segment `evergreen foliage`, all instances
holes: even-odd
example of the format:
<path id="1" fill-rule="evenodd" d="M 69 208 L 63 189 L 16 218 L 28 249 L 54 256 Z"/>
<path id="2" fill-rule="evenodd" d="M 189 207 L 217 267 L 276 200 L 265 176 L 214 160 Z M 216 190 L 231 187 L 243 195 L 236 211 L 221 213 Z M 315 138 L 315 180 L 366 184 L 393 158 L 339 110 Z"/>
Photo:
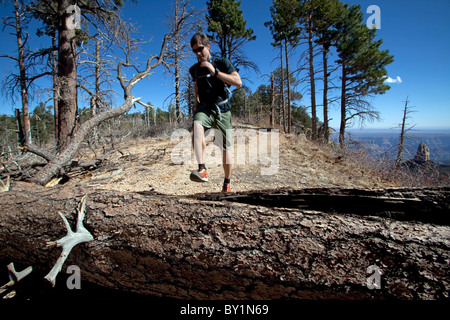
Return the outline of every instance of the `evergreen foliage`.
<path id="1" fill-rule="evenodd" d="M 207 18 L 208 26 L 209 37 L 219 48 L 220 56 L 227 58 L 237 67 L 249 68 L 258 71 L 257 65 L 250 61 L 246 56 L 243 48 L 247 42 L 255 40 L 256 36 L 251 28 L 247 28 L 245 20 L 243 16 L 243 11 L 239 8 L 242 2 L 234 0 L 210 0 L 207 2 L 208 14 Z"/>

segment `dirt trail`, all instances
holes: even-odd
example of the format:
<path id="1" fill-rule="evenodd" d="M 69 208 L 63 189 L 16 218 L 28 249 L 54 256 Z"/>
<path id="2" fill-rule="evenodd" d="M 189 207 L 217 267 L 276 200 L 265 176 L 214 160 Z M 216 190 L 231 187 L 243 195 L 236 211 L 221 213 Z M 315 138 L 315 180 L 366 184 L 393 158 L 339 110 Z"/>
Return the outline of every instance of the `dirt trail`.
<path id="1" fill-rule="evenodd" d="M 327 187 L 360 188 L 373 188 L 394 186 L 390 183 L 382 181 L 377 175 L 358 164 L 348 160 L 344 161 L 333 153 L 330 148 L 316 145 L 302 136 L 279 134 L 278 163 L 273 158 L 268 161 L 263 158 L 250 154 L 247 141 L 245 152 L 246 160 L 238 160 L 235 154 L 232 176 L 232 191 L 240 191 L 273 189 L 285 187 L 294 188 Z M 180 150 L 182 143 L 182 139 L 173 139 L 169 138 L 162 139 L 151 138 L 144 140 L 137 140 L 121 144 L 118 148 L 119 152 L 112 153 L 98 170 L 82 175 L 74 175 L 67 185 L 88 185 L 92 188 L 133 192 L 153 190 L 160 193 L 176 195 L 181 195 L 212 192 L 220 192 L 224 176 L 220 158 L 206 164 L 208 170 L 209 182 L 203 183 L 192 182 L 189 178 L 190 172 L 197 168 L 191 149 L 192 159 L 177 165 L 176 150 Z M 87 152 L 81 152 L 80 160 L 90 160 Z M 272 173 L 266 175 L 265 170 L 274 169 Z M 238 143 L 234 145 L 236 153 Z M 269 150 L 268 157 L 273 157 Z M 109 175 L 114 175 L 109 178 L 103 179 Z M 214 155 L 213 151 L 208 153 Z"/>

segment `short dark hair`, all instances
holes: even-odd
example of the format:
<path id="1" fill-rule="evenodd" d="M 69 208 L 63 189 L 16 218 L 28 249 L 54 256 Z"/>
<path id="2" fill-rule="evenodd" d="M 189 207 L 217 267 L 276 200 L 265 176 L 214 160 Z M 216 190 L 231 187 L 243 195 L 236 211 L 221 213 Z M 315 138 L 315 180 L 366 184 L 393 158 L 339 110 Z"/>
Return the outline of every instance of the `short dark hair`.
<path id="1" fill-rule="evenodd" d="M 192 37 L 190 43 L 192 48 L 196 43 L 200 43 L 205 46 L 206 46 L 209 44 L 209 40 L 207 36 L 203 33 L 199 32 Z"/>

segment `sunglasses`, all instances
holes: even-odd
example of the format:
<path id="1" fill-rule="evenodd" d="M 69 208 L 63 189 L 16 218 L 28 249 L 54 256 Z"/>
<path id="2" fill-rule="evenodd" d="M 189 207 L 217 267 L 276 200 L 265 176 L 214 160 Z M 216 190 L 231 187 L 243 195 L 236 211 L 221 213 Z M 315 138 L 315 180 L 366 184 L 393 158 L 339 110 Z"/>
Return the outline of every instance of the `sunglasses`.
<path id="1" fill-rule="evenodd" d="M 205 47 L 206 46 L 201 46 L 195 49 L 193 49 L 193 52 L 196 53 L 200 53 Z"/>

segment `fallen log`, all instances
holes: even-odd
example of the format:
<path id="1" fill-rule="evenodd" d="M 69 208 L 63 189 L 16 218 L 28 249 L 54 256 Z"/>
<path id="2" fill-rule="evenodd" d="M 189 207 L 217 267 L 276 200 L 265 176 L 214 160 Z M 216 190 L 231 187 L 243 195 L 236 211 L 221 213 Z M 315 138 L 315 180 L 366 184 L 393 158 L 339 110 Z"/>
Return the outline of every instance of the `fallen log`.
<path id="1" fill-rule="evenodd" d="M 75 246 L 64 264 L 79 266 L 82 280 L 105 287 L 152 296 L 182 299 L 449 299 L 450 228 L 448 222 L 449 208 L 449 189 L 404 189 L 385 191 L 324 189 L 304 190 L 272 190 L 244 193 L 183 196 L 170 196 L 153 193 L 123 193 L 112 191 L 94 191 L 81 187 L 69 189 L 62 186 L 50 189 L 18 182 L 7 192 L 0 195 L 2 210 L 0 214 L 0 261 L 19 263 L 49 272 L 61 251 L 46 247 L 46 242 L 60 238 L 67 232 L 57 212 L 62 212 L 73 227 L 76 220 L 76 209 L 83 196 L 87 194 L 84 225 L 95 240 Z M 408 216 L 408 205 L 417 208 L 426 203 L 431 216 L 437 210 L 438 223 L 423 221 L 413 214 L 414 219 L 395 219 L 384 214 L 371 214 L 374 209 L 360 212 L 351 206 L 362 193 L 361 206 L 366 199 L 373 206 L 377 198 L 387 204 L 389 196 L 397 211 L 399 202 L 407 203 L 403 216 Z M 349 213 L 345 212 L 345 202 L 342 198 L 349 195 Z M 327 211 L 322 208 L 340 208 Z"/>

